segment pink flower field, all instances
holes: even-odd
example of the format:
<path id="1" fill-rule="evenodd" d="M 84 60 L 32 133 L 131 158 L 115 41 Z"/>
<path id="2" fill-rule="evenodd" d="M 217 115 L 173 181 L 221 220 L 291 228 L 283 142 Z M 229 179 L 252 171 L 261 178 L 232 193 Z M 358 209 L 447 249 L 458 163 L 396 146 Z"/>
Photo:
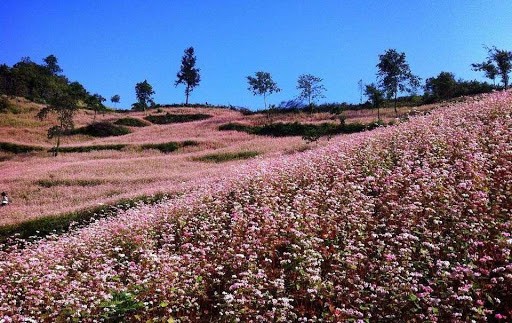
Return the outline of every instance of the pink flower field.
<path id="1" fill-rule="evenodd" d="M 0 252 L 0 322 L 122 321 L 127 322 L 339 322 L 457 322 L 512 321 L 512 92 L 497 92 L 479 99 L 444 107 L 396 126 L 335 138 L 326 146 L 296 154 L 231 166 L 229 176 L 199 183 L 191 193 L 153 205 L 141 205 L 62 235 L 48 237 L 19 250 L 12 247 Z"/>

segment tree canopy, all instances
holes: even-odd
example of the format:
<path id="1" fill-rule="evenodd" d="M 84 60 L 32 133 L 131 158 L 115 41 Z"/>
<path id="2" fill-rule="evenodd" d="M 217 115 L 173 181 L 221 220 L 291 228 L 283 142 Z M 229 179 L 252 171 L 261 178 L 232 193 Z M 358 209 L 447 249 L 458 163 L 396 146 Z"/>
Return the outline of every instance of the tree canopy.
<path id="1" fill-rule="evenodd" d="M 149 106 L 148 104 L 153 105 L 154 103 L 152 96 L 152 95 L 156 93 L 154 92 L 152 87 L 146 80 L 143 81 L 136 84 L 135 88 L 137 100 L 138 102 L 134 104 L 133 105 L 134 110 L 139 110 L 146 111 Z"/>
<path id="2" fill-rule="evenodd" d="M 487 60 L 481 63 L 475 63 L 471 65 L 474 71 L 483 71 L 486 77 L 494 81 L 495 81 L 496 76 L 500 76 L 504 88 L 507 89 L 509 82 L 509 75 L 512 70 L 512 51 L 498 49 L 494 46 L 490 48 L 486 47 L 488 53 Z"/>
<path id="3" fill-rule="evenodd" d="M 299 100 L 306 100 L 311 108 L 313 103 L 314 104 L 317 99 L 325 97 L 323 93 L 326 91 L 325 87 L 321 83 L 323 80 L 320 78 L 310 74 L 303 74 L 298 77 L 297 83 L 297 88 L 300 92 L 299 96 Z"/>
<path id="4" fill-rule="evenodd" d="M 74 128 L 74 123 L 73 118 L 79 106 L 79 102 L 86 100 L 88 96 L 88 94 L 84 87 L 78 82 L 72 82 L 67 86 L 59 87 L 51 96 L 47 105 L 39 111 L 37 117 L 42 120 L 46 118 L 51 113 L 56 114 L 58 122 L 58 124 L 49 128 L 47 134 L 49 139 L 57 138 L 56 144 L 54 150 L 54 156 L 58 155 L 60 144 L 60 139 L 63 134 Z"/>
<path id="5" fill-rule="evenodd" d="M 189 96 L 195 87 L 199 85 L 200 79 L 199 69 L 195 67 L 196 62 L 196 58 L 194 54 L 194 47 L 190 47 L 185 50 L 182 58 L 180 70 L 177 74 L 177 79 L 175 82 L 175 86 L 181 84 L 185 84 L 186 106 L 189 102 Z"/>
<path id="6" fill-rule="evenodd" d="M 28 57 L 21 58 L 19 62 L 10 67 L 5 64 L 0 65 L 0 94 L 23 97 L 35 102 L 44 104 L 48 104 L 52 101 L 56 95 L 65 91 L 67 87 L 72 87 L 72 84 L 81 84 L 77 82 L 70 82 L 67 77 L 61 74 L 63 70 L 58 64 L 58 59 L 54 55 L 50 55 L 43 59 L 43 64 L 38 64 L 34 62 Z M 84 103 L 90 95 L 86 90 L 86 95 L 80 103 Z"/>
<path id="7" fill-rule="evenodd" d="M 378 114 L 378 119 L 380 122 L 380 108 L 382 104 L 384 101 L 384 93 L 373 83 L 372 83 L 365 86 L 364 94 L 367 96 L 373 107 L 373 108 L 377 108 Z"/>
<path id="8" fill-rule="evenodd" d="M 267 108 L 266 99 L 267 95 L 274 93 L 280 92 L 281 90 L 277 85 L 277 83 L 272 80 L 271 74 L 267 72 L 260 71 L 255 73 L 255 77 L 247 76 L 248 83 L 249 85 L 248 89 L 255 95 L 263 95 L 264 99 L 264 104 L 266 110 L 266 106 Z"/>
<path id="9" fill-rule="evenodd" d="M 412 93 L 419 85 L 420 78 L 412 74 L 412 73 L 406 59 L 405 53 L 400 53 L 393 49 L 389 49 L 383 54 L 379 56 L 379 63 L 376 65 L 378 69 L 377 76 L 380 87 L 386 95 L 388 99 L 394 98 L 394 104 L 395 114 L 398 115 L 396 107 L 398 93 L 405 92 Z"/>

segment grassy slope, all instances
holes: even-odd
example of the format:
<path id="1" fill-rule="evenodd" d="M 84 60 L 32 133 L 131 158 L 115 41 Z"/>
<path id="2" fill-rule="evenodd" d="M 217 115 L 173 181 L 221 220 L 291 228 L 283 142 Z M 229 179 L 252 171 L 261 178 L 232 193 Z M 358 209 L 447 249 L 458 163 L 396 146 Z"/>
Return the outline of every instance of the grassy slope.
<path id="1" fill-rule="evenodd" d="M 11 273 L 0 278 L 0 303 L 5 304 L 4 314 L 20 321 L 29 317 L 56 321 L 78 316 L 87 320 L 123 317 L 125 321 L 175 319 L 186 321 L 317 321 L 428 321 L 455 322 L 508 321 L 512 314 L 512 269 L 510 251 L 512 168 L 512 96 L 495 93 L 483 101 L 445 109 L 396 127 L 336 138 L 326 147 L 300 155 L 253 163 L 251 168 L 237 167 L 239 174 L 234 182 L 217 182 L 200 191 L 161 204 L 130 209 L 119 217 L 101 220 L 77 232 L 41 242 L 21 251 L 1 254 L 0 272 Z"/>
<path id="2" fill-rule="evenodd" d="M 121 149 L 65 154 L 53 159 L 47 151 L 53 146 L 53 141 L 46 138 L 46 130 L 55 120 L 38 121 L 36 115 L 41 106 L 22 99 L 12 100 L 17 112 L 4 114 L 0 120 L 0 141 L 10 143 L 44 148 L 43 151 L 19 155 L 0 151 L 0 171 L 3 175 L 0 179 L 0 189 L 9 192 L 13 202 L 9 207 L 0 209 L 0 225 L 11 225 L 45 216 L 72 213 L 82 209 L 93 209 L 99 205 L 115 203 L 120 200 L 161 193 L 173 193 L 194 188 L 198 182 L 214 180 L 219 176 L 230 175 L 232 163 L 243 163 L 245 159 L 237 157 L 249 151 L 252 155 L 264 158 L 301 151 L 326 144 L 325 140 L 308 147 L 300 137 L 282 138 L 260 137 L 232 131 L 218 131 L 218 126 L 230 122 L 239 122 L 254 125 L 261 125 L 270 122 L 266 115 L 243 116 L 239 112 L 223 109 L 171 108 L 153 114 L 164 115 L 168 112 L 174 114 L 191 114 L 200 113 L 212 115 L 210 119 L 180 124 L 152 125 L 145 127 L 132 127 L 132 134 L 116 137 L 98 138 L 82 135 L 67 136 L 62 139 L 62 146 L 85 151 L 82 147 L 109 147 Z M 272 116 L 271 122 L 338 122 L 331 114 L 306 114 Z M 197 141 L 199 146 L 187 146 L 166 154 L 156 149 L 144 149 L 156 144 L 172 142 Z M 146 115 L 142 112 L 98 114 L 95 121 L 113 121 L 128 117 L 142 120 Z M 346 111 L 347 123 L 374 120 L 376 115 L 375 111 L 364 110 L 355 112 Z M 93 122 L 94 116 L 91 111 L 81 110 L 75 118 L 76 127 L 81 127 Z M 197 161 L 209 159 L 213 154 L 226 163 L 202 163 Z M 388 120 L 393 114 L 390 109 L 380 112 Z M 402 113 L 410 112 L 404 107 Z"/>

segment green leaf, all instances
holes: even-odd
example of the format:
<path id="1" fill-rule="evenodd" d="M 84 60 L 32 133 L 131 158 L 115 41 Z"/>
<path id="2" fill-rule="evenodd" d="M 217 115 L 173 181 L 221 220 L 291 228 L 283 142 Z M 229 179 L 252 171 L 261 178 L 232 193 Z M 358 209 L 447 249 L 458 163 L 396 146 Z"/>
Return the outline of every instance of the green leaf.
<path id="1" fill-rule="evenodd" d="M 168 306 L 170 304 L 166 301 L 162 301 L 159 305 L 160 307 L 164 308 Z"/>

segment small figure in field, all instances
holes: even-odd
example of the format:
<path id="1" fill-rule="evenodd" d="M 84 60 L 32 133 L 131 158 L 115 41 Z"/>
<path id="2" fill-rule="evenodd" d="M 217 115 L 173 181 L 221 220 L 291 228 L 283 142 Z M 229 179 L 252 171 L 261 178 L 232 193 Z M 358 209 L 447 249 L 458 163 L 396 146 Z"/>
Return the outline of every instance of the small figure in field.
<path id="1" fill-rule="evenodd" d="M 2 196 L 1 201 L 1 206 L 5 206 L 9 204 L 9 202 L 10 202 L 6 192 L 2 192 L 1 195 Z"/>

